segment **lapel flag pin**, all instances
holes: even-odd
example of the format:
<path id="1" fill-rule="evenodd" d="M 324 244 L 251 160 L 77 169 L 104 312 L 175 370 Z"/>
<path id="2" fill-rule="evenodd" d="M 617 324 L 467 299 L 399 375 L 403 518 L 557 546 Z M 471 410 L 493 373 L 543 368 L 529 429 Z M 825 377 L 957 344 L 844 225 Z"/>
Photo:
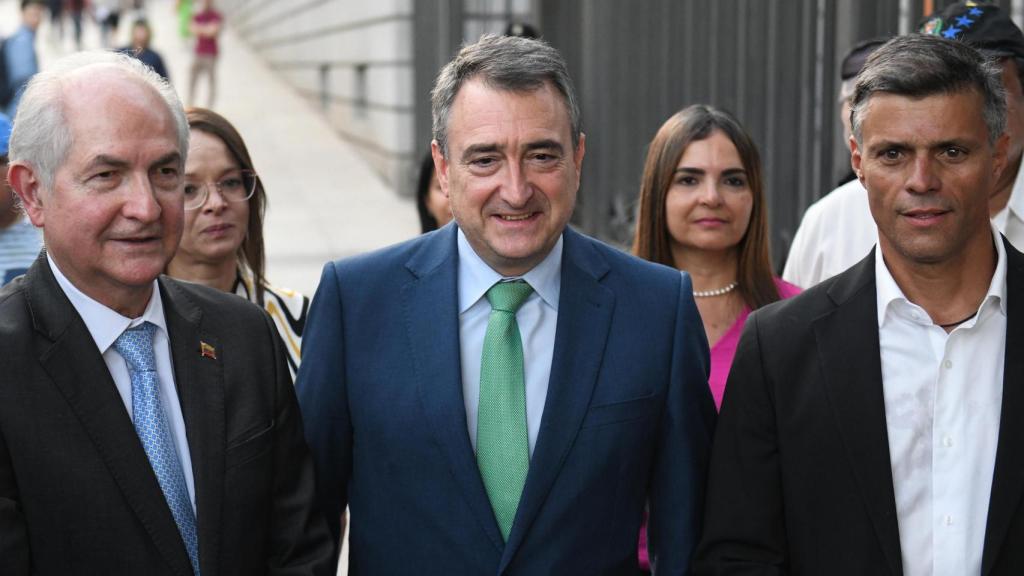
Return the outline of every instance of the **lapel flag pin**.
<path id="1" fill-rule="evenodd" d="M 209 358 L 215 360 L 217 359 L 216 354 L 215 348 L 211 345 L 205 342 L 201 341 L 200 344 L 200 351 L 202 357 Z"/>

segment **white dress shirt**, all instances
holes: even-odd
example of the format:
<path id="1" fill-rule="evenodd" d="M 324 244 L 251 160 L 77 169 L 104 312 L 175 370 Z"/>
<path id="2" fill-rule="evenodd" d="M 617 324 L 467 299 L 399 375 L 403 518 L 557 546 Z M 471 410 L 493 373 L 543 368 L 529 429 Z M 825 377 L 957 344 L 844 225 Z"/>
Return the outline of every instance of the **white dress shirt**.
<path id="1" fill-rule="evenodd" d="M 175 384 L 167 327 L 158 284 L 153 280 L 153 294 L 142 316 L 132 319 L 125 317 L 84 294 L 64 276 L 51 258 L 47 255 L 50 267 L 59 285 L 84 322 L 105 362 L 129 416 L 133 419 L 131 382 L 127 363 L 113 345 L 124 330 L 149 322 L 156 326 L 153 341 L 156 365 L 160 386 L 160 400 L 170 427 L 178 456 L 182 466 L 190 499 L 195 513 L 195 497 L 194 480 L 184 420 Z"/>
<path id="2" fill-rule="evenodd" d="M 837 188 L 813 204 L 807 209 L 793 240 L 782 277 L 787 281 L 806 289 L 844 271 L 865 257 L 878 240 L 877 228 L 870 211 L 866 189 L 856 179 Z M 991 219 L 1017 250 L 1024 250 L 1024 162 L 1021 162 L 1007 207 Z"/>
<path id="3" fill-rule="evenodd" d="M 1006 254 L 997 230 L 992 226 L 998 261 L 987 292 L 975 316 L 948 332 L 933 323 L 926 311 L 908 300 L 894 280 L 876 247 L 876 281 L 880 351 L 887 430 L 904 572 L 906 576 L 979 576 L 980 572 L 998 438 L 1003 384 L 1006 326 Z"/>
<path id="4" fill-rule="evenodd" d="M 524 371 L 529 452 L 531 457 L 535 448 L 547 395 L 557 324 L 563 242 L 561 237 L 543 261 L 521 277 L 511 278 L 501 276 L 477 255 L 460 229 L 458 233 L 458 274 L 459 330 L 462 384 L 469 436 L 475 451 L 476 445 L 481 363 L 484 338 L 491 310 L 491 306 L 485 295 L 491 286 L 501 280 L 523 279 L 535 290 L 517 311 L 516 318 L 523 345 Z"/>

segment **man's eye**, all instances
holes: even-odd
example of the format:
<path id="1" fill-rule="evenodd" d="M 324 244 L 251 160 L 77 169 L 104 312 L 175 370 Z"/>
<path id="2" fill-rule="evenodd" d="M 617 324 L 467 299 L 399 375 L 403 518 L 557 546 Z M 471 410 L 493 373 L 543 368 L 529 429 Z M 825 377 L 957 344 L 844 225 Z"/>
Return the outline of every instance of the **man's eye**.
<path id="1" fill-rule="evenodd" d="M 493 165 L 497 161 L 491 157 L 481 157 L 483 158 L 478 158 L 471 161 L 471 164 L 478 167 L 488 167 Z"/>
<path id="2" fill-rule="evenodd" d="M 959 148 L 954 147 L 950 147 L 945 150 L 945 154 L 948 158 L 953 159 L 957 159 L 961 158 L 965 155 L 965 151 Z"/>
<path id="3" fill-rule="evenodd" d="M 900 150 L 894 149 L 888 149 L 882 152 L 882 157 L 887 160 L 893 161 L 901 159 L 902 154 Z"/>

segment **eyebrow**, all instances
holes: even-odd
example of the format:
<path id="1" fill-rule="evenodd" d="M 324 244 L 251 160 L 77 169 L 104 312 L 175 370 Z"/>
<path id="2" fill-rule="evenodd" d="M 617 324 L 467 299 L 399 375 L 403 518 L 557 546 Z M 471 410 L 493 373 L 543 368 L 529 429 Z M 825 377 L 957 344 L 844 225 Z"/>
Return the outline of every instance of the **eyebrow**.
<path id="1" fill-rule="evenodd" d="M 114 168 L 122 169 L 131 166 L 130 162 L 126 160 L 104 154 L 100 154 L 92 159 L 85 167 L 86 171 L 102 166 L 108 166 Z M 181 163 L 181 156 L 179 152 L 175 151 L 167 154 L 161 157 L 150 166 L 153 167 L 159 166 L 174 162 Z"/>
<path id="2" fill-rule="evenodd" d="M 705 175 L 706 173 L 705 169 L 690 167 L 682 167 L 674 170 L 674 173 L 680 173 L 701 175 Z M 723 171 L 721 175 L 746 175 L 746 170 L 741 168 L 730 168 Z"/>
<path id="3" fill-rule="evenodd" d="M 461 157 L 461 161 L 466 161 L 470 158 L 476 155 L 501 151 L 504 148 L 494 143 L 471 145 L 465 149 Z M 543 139 L 537 141 L 529 142 L 523 147 L 524 151 L 543 150 L 552 150 L 560 153 L 564 152 L 564 146 L 558 141 L 551 139 Z"/>

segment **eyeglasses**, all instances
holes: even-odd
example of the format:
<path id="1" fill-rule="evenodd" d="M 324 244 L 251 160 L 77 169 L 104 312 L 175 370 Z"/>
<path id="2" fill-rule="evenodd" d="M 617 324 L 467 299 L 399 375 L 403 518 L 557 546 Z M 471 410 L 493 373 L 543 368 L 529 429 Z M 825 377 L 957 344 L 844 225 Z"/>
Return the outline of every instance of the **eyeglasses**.
<path id="1" fill-rule="evenodd" d="M 195 210 L 201 208 L 206 202 L 210 194 L 210 185 L 214 186 L 222 198 L 229 202 L 245 202 L 253 196 L 258 183 L 258 176 L 253 170 L 238 170 L 230 172 L 215 182 L 206 182 L 186 179 L 184 190 L 184 209 L 189 210 Z"/>

